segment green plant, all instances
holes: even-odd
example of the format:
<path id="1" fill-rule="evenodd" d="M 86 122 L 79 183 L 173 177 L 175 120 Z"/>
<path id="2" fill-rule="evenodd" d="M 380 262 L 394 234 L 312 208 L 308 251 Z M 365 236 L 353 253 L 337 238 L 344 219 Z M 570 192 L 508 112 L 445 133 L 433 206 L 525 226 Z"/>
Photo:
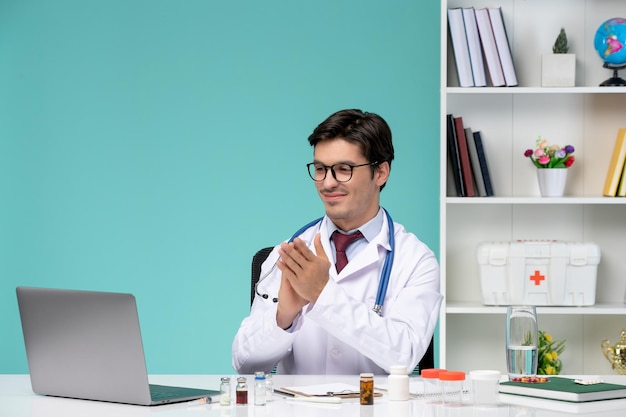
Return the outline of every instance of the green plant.
<path id="1" fill-rule="evenodd" d="M 538 375 L 558 375 L 560 372 L 562 367 L 562 363 L 559 357 L 565 349 L 565 340 L 554 341 L 549 333 L 539 330 L 538 359 L 538 366 L 537 371 Z"/>
<path id="2" fill-rule="evenodd" d="M 569 47 L 567 37 L 564 28 L 561 28 L 556 40 L 552 49 L 554 54 L 564 54 L 568 53 L 569 49 Z"/>

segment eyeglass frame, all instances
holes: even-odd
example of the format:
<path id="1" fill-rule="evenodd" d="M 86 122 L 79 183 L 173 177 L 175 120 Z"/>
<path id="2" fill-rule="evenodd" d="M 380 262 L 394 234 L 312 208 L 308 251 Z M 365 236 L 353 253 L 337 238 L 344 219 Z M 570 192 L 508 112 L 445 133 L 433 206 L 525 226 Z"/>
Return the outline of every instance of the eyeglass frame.
<path id="1" fill-rule="evenodd" d="M 380 163 L 376 161 L 374 162 L 366 163 L 357 165 L 353 165 L 348 163 L 338 163 L 328 166 L 318 162 L 313 162 L 306 164 L 308 173 L 311 179 L 316 182 L 321 182 L 325 180 L 327 176 L 328 171 L 330 168 L 331 174 L 336 181 L 342 183 L 348 182 L 352 179 L 354 168 L 362 167 L 367 166 L 374 166 Z M 338 180 L 334 168 L 336 165 L 344 165 L 350 167 L 350 177 L 346 180 Z M 318 180 L 314 178 L 314 174 L 312 175 L 310 170 L 310 166 L 320 164 L 324 169 L 324 177 Z"/>

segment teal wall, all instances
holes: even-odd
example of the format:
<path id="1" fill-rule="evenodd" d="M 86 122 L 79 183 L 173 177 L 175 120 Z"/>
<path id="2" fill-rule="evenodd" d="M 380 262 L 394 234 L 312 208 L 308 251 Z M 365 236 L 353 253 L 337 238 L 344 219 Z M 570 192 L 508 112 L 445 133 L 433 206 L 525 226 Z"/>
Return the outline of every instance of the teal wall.
<path id="1" fill-rule="evenodd" d="M 155 0 L 1 0 L 0 13 L 0 373 L 28 373 L 14 288 L 23 285 L 128 292 L 136 294 L 149 373 L 231 373 L 231 340 L 249 308 L 250 259 L 257 248 L 277 243 L 324 210 L 304 169 L 313 154 L 305 138 L 328 114 L 343 108 L 360 108 L 382 114 L 392 127 L 397 157 L 381 201 L 394 217 L 438 252 L 439 2 L 359 0 L 267 1 Z"/>

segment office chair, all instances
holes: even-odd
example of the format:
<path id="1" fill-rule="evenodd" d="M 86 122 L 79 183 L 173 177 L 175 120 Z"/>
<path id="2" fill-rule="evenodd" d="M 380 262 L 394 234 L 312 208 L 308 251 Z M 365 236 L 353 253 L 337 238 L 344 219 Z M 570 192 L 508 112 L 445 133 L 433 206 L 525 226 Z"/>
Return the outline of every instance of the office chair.
<path id="1" fill-rule="evenodd" d="M 251 306 L 255 296 L 255 286 L 260 277 L 261 269 L 262 264 L 272 251 L 274 247 L 264 247 L 256 252 L 252 258 L 251 273 L 251 283 L 250 304 Z M 433 337 L 423 357 L 411 374 L 414 375 L 419 375 L 423 369 L 434 368 L 434 337 Z"/>

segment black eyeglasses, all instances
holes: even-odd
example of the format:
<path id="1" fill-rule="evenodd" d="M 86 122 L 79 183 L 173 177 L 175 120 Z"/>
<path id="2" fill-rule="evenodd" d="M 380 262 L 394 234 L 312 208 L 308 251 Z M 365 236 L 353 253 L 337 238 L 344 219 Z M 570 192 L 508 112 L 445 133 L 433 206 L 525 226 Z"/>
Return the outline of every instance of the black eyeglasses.
<path id="1" fill-rule="evenodd" d="M 314 162 L 307 164 L 307 167 L 309 175 L 314 181 L 319 182 L 325 180 L 329 168 L 334 179 L 338 182 L 348 182 L 352 177 L 354 167 L 355 168 L 367 166 L 373 166 L 379 163 L 378 162 L 374 162 L 357 165 L 352 165 L 345 163 L 339 163 L 329 166 L 319 163 Z"/>

